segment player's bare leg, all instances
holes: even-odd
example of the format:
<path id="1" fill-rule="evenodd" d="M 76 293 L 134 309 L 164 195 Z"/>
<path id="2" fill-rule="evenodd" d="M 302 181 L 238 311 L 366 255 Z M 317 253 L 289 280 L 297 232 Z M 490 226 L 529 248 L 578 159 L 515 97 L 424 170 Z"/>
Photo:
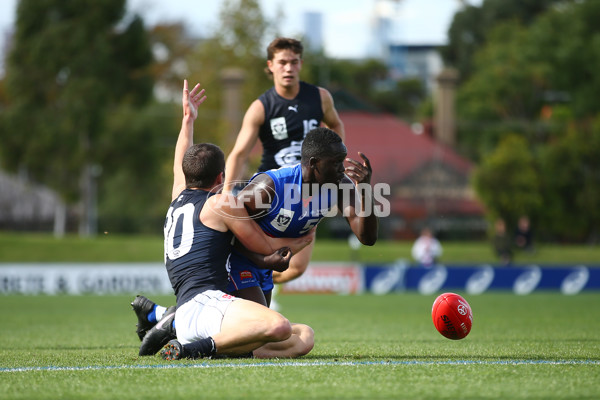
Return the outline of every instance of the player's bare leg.
<path id="1" fill-rule="evenodd" d="M 160 351 L 160 355 L 166 360 L 175 360 L 183 358 L 200 358 L 216 355 L 239 356 L 245 356 L 254 351 L 258 350 L 255 356 L 262 358 L 270 357 L 285 358 L 299 357 L 308 353 L 314 346 L 314 333 L 310 327 L 300 324 L 292 325 L 287 319 L 277 312 L 257 303 L 242 299 L 237 299 L 229 304 L 220 322 L 220 332 L 208 337 L 183 344 L 178 340 L 172 340 Z"/>
<path id="2" fill-rule="evenodd" d="M 292 326 L 288 320 L 280 314 L 261 305 L 251 301 L 240 299 L 231 303 L 226 311 L 221 324 L 221 331 L 213 336 L 217 350 L 217 354 L 234 355 L 246 354 L 270 342 L 279 342 L 288 340 L 292 335 Z M 281 357 L 287 357 L 283 353 Z"/>
<path id="3" fill-rule="evenodd" d="M 274 342 L 268 343 L 253 351 L 254 358 L 296 358 L 308 354 L 314 346 L 314 333 L 313 329 L 306 325 L 302 324 L 292 324 L 292 334 L 289 339 L 279 342 Z"/>

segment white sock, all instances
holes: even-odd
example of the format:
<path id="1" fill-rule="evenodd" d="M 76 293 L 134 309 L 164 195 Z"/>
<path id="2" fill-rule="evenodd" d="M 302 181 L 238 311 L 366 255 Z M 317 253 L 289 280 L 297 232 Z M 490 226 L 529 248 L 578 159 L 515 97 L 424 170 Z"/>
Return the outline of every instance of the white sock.
<path id="1" fill-rule="evenodd" d="M 166 310 L 166 307 L 164 307 L 157 305 L 155 310 L 156 320 L 159 321 L 161 320 Z"/>

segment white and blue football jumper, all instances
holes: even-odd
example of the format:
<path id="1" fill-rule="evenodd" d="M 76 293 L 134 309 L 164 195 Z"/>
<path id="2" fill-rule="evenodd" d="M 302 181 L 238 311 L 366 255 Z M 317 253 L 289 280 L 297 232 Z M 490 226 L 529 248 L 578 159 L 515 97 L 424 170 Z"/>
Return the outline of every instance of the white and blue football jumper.
<path id="1" fill-rule="evenodd" d="M 337 204 L 337 185 L 332 185 L 303 184 L 301 163 L 291 167 L 284 167 L 263 172 L 273 179 L 275 192 L 275 196 L 272 200 L 270 208 L 265 211 L 265 215 L 255 220 L 265 233 L 273 237 L 281 237 L 296 238 L 305 234 L 325 217 L 334 212 Z M 233 249 L 228 262 L 230 281 L 228 287 L 229 292 L 260 285 L 263 291 L 269 291 L 273 289 L 272 270 L 260 268 L 244 256 Z M 250 181 L 251 185 L 252 180 L 261 173 L 258 173 Z"/>

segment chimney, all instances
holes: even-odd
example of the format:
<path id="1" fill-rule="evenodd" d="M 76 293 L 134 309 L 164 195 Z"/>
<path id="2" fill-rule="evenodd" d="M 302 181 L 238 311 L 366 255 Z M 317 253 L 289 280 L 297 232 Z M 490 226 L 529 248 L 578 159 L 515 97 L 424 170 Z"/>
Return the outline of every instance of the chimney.
<path id="1" fill-rule="evenodd" d="M 455 94 L 457 81 L 458 81 L 458 73 L 455 69 L 445 68 L 436 78 L 438 85 L 435 107 L 435 113 L 434 117 L 435 121 L 434 132 L 434 136 L 437 141 L 451 147 L 455 146 L 456 138 Z"/>
<path id="2" fill-rule="evenodd" d="M 227 125 L 227 143 L 234 143 L 242 123 L 242 85 L 245 80 L 245 72 L 239 68 L 226 68 L 221 73 L 221 79 L 224 88 L 223 99 L 222 116 Z"/>

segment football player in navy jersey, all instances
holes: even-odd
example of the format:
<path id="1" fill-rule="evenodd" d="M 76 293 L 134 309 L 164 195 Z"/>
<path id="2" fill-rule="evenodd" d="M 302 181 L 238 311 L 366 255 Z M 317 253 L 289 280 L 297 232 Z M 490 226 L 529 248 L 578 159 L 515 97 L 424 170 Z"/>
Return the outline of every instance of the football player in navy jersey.
<path id="1" fill-rule="evenodd" d="M 215 193 L 223 182 L 225 161 L 222 151 L 215 145 L 204 143 L 193 145 L 193 124 L 197 116 L 197 108 L 206 98 L 198 83 L 190 92 L 185 80 L 182 101 L 184 114 L 180 133 L 176 144 L 172 198 L 164 226 L 165 244 L 165 263 L 169 277 L 177 298 L 177 311 L 165 316 L 151 329 L 169 331 L 176 329 L 177 340 L 171 340 L 161 351 L 162 357 L 167 360 L 218 356 L 222 355 L 237 356 L 252 353 L 256 357 L 296 357 L 308 353 L 314 345 L 313 330 L 306 325 L 292 324 L 280 314 L 258 303 L 234 297 L 226 293 L 227 273 L 225 263 L 231 248 L 231 240 L 233 235 L 251 251 L 283 258 L 305 246 L 313 238 L 307 237 L 284 241 L 267 236 L 248 215 L 246 209 L 232 200 L 233 196 Z"/>
<path id="2" fill-rule="evenodd" d="M 312 130 L 306 137 L 302 146 L 302 162 L 292 167 L 286 167 L 257 174 L 237 196 L 237 200 L 246 208 L 250 217 L 255 218 L 261 229 L 270 236 L 296 238 L 312 230 L 325 217 L 341 212 L 360 241 L 366 245 L 372 245 L 376 242 L 378 234 L 378 218 L 374 209 L 373 192 L 370 182 L 372 174 L 372 168 L 367 157 L 359 152 L 362 162 L 347 158 L 347 151 L 339 136 L 327 128 L 322 127 Z M 230 281 L 227 292 L 239 297 L 266 305 L 273 284 L 269 269 L 265 269 L 264 264 L 268 265 L 269 261 L 236 247 L 227 260 Z M 150 337 L 165 335 L 169 332 L 157 331 L 155 326 L 144 338 L 145 342 Z M 344 167 L 344 161 L 350 164 Z"/>
<path id="3" fill-rule="evenodd" d="M 244 171 L 250 153 L 259 138 L 264 148 L 259 172 L 300 163 L 301 142 L 309 131 L 323 124 L 338 134 L 343 140 L 345 136 L 344 127 L 335 107 L 331 94 L 325 89 L 301 81 L 299 77 L 303 62 L 302 58 L 303 46 L 298 40 L 287 38 L 276 38 L 267 47 L 267 73 L 272 77 L 274 85 L 250 105 L 243 119 L 242 125 L 234 146 L 227 159 L 226 170 L 225 191 L 234 189 L 232 182 L 238 182 L 244 178 Z M 273 272 L 273 278 L 276 283 L 283 283 L 298 277 L 306 270 L 314 247 L 314 242 L 302 251 L 292 257 L 288 269 L 283 272 Z"/>

